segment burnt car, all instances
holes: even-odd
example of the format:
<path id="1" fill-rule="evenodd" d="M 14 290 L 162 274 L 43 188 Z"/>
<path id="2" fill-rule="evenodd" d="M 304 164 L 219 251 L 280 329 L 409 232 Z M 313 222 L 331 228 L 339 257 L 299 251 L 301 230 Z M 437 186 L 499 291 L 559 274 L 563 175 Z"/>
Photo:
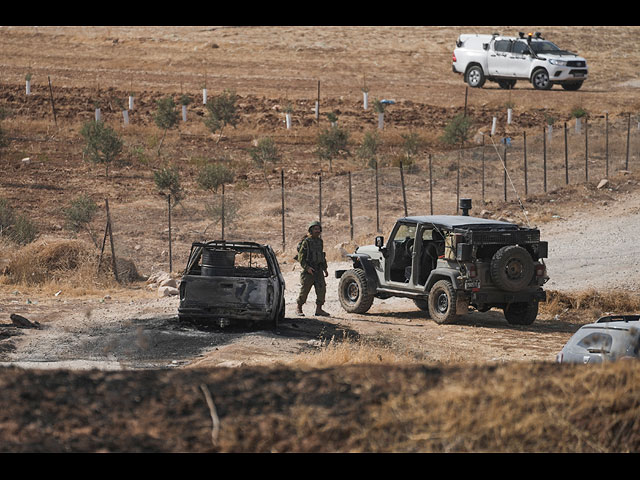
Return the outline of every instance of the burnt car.
<path id="1" fill-rule="evenodd" d="M 557 363 L 573 363 L 596 364 L 623 359 L 640 359 L 640 315 L 608 315 L 598 319 L 595 323 L 583 325 L 570 339 L 556 357 Z"/>
<path id="2" fill-rule="evenodd" d="M 189 259 L 180 284 L 180 300 L 178 310 L 179 319 L 211 322 L 223 327 L 233 324 L 260 324 L 276 329 L 285 316 L 285 301 L 284 297 L 285 283 L 275 253 L 269 245 L 243 241 L 210 241 L 208 242 L 193 242 L 191 249 Z"/>

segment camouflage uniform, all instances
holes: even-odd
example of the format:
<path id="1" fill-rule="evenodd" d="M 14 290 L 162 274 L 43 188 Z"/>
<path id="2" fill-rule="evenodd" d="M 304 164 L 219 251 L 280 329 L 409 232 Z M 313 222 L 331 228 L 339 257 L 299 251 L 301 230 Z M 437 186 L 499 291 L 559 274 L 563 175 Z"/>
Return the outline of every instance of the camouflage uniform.
<path id="1" fill-rule="evenodd" d="M 298 259 L 303 269 L 300 276 L 301 289 L 297 301 L 298 306 L 301 307 L 306 301 L 312 286 L 315 286 L 316 298 L 316 304 L 318 308 L 324 304 L 326 292 L 326 284 L 324 276 L 324 272 L 327 268 L 326 256 L 323 250 L 323 240 L 320 238 L 313 238 L 309 235 L 303 239 L 298 256 Z M 306 270 L 310 267 L 314 270 L 313 275 Z"/>

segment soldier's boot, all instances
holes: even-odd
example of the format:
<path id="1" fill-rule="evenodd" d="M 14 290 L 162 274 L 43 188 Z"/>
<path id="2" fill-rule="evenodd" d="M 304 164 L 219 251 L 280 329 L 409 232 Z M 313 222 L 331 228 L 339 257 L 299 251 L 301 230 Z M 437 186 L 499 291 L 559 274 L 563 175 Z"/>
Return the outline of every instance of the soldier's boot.
<path id="1" fill-rule="evenodd" d="M 304 316 L 304 314 L 302 310 L 302 305 L 298 304 L 297 306 L 297 310 L 296 311 L 298 316 Z"/>
<path id="2" fill-rule="evenodd" d="M 329 316 L 331 315 L 327 312 L 323 310 L 321 305 L 317 305 L 315 315 L 318 316 Z"/>

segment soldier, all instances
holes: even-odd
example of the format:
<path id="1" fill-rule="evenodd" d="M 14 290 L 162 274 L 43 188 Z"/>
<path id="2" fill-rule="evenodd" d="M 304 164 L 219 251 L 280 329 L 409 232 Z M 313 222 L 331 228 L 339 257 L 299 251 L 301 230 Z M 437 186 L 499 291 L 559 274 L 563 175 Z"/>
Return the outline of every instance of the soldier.
<path id="1" fill-rule="evenodd" d="M 320 222 L 315 221 L 309 224 L 308 233 L 300 244 L 298 255 L 298 260 L 302 266 L 302 270 L 300 278 L 301 288 L 297 301 L 297 315 L 304 316 L 302 308 L 313 285 L 315 287 L 316 299 L 316 316 L 330 316 L 322 308 L 325 301 L 326 289 L 326 284 L 325 279 L 328 275 L 326 257 L 323 247 L 323 241 L 321 237 L 322 228 Z"/>

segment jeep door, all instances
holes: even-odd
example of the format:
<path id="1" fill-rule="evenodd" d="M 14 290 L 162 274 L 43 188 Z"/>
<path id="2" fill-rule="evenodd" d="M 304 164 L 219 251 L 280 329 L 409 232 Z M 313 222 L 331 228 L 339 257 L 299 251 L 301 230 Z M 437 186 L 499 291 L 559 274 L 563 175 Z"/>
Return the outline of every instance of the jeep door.
<path id="1" fill-rule="evenodd" d="M 416 231 L 416 223 L 408 222 L 398 222 L 391 233 L 386 246 L 387 253 L 385 261 L 385 280 L 387 283 L 392 282 L 405 285 L 410 281 L 411 275 L 411 269 L 413 261 L 413 249 L 415 241 Z"/>

